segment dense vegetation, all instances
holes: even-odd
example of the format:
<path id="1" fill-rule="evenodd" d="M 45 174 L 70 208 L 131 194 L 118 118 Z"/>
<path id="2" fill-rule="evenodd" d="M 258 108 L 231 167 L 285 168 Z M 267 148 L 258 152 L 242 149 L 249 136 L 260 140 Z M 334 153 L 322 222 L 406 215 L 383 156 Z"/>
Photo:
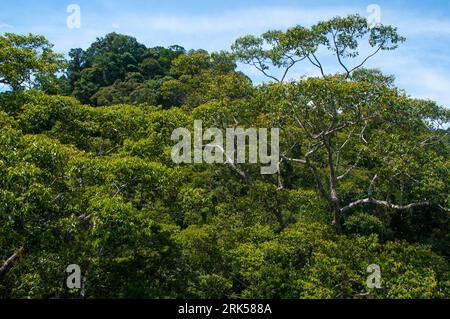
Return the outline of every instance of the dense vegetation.
<path id="1" fill-rule="evenodd" d="M 403 40 L 392 26 L 367 27 L 365 19 L 353 16 L 322 22 L 310 28 L 299 27 L 237 39 L 230 52 L 185 51 L 180 46 L 147 48 L 131 37 L 112 33 L 96 41 L 87 50 L 73 49 L 66 64 L 43 37 L 6 34 L 0 37 L 0 81 L 12 89 L 0 94 L 0 298 L 61 298 L 65 297 L 114 298 L 450 298 L 450 223 L 448 207 L 448 110 L 431 101 L 416 100 L 394 86 L 394 79 L 378 70 L 363 69 L 364 58 L 357 48 L 367 41 L 375 53 L 394 50 Z M 278 175 L 261 175 L 258 164 L 174 164 L 171 159 L 171 132 L 178 127 L 192 128 L 194 120 L 202 119 L 205 127 L 279 127 L 281 162 Z M 237 61 L 253 65 L 271 80 L 255 87 L 247 76 L 235 70 Z M 322 75 L 286 82 L 290 68 L 310 62 Z M 82 290 L 66 288 L 67 265 L 79 264 L 85 278 Z M 366 267 L 374 263 L 381 267 L 383 289 L 368 289 Z M 326 51 L 335 56 L 343 72 L 329 75 L 318 58 Z"/>

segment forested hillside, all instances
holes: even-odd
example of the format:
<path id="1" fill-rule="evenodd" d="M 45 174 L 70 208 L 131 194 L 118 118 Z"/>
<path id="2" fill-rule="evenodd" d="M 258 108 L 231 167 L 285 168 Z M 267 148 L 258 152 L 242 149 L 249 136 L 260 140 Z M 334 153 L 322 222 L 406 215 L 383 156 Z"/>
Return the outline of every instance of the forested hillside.
<path id="1" fill-rule="evenodd" d="M 148 47 L 130 36 L 112 33 L 96 40 L 87 50 L 72 49 L 66 62 L 42 36 L 0 35 L 0 82 L 9 88 L 0 95 L 0 298 L 450 298 L 449 139 L 448 131 L 449 109 L 429 100 L 417 100 L 395 86 L 395 79 L 379 70 L 363 68 L 373 55 L 391 54 L 404 40 L 391 25 L 368 28 L 365 18 L 352 16 L 321 22 L 310 28 L 300 26 L 237 39 L 229 52 L 188 51 L 179 46 Z M 259 164 L 176 164 L 171 160 L 172 133 L 176 128 L 193 129 L 194 120 L 203 120 L 203 127 L 280 128 L 280 163 L 277 175 L 261 175 Z M 66 267 L 72 264 L 80 265 L 84 279 L 82 289 L 68 289 Z M 237 62 L 251 65 L 268 78 L 263 84 L 255 84 L 237 68 Z M 367 266 L 375 264 L 381 268 L 382 289 L 367 288 Z M 300 65 L 316 69 L 319 75 L 291 80 L 288 72 Z M 320 59 L 325 53 L 334 57 L 340 73 L 329 73 Z"/>

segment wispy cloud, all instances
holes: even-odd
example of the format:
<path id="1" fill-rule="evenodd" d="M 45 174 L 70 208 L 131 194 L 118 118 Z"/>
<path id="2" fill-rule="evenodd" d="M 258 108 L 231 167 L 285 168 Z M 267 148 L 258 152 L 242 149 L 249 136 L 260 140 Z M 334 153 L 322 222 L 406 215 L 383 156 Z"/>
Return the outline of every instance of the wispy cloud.
<path id="1" fill-rule="evenodd" d="M 9 29 L 13 28 L 13 26 L 9 24 L 1 22 L 0 23 L 0 29 L 5 28 L 5 29 Z"/>
<path id="2" fill-rule="evenodd" d="M 423 21 L 411 21 L 408 27 L 408 34 L 424 34 L 431 35 L 435 34 L 450 35 L 450 20 L 427 19 Z"/>
<path id="3" fill-rule="evenodd" d="M 396 83 L 401 89 L 406 89 L 408 93 L 417 98 L 434 100 L 446 107 L 450 107 L 450 78 L 446 72 L 440 67 L 435 65 L 430 61 L 421 59 L 412 52 L 408 53 L 406 50 L 402 50 L 400 55 L 396 54 L 390 55 L 386 55 L 375 60 L 371 66 L 379 67 L 384 73 L 393 74 L 396 76 Z"/>
<path id="4" fill-rule="evenodd" d="M 391 23 L 398 27 L 398 28 L 404 35 L 411 36 L 423 36 L 428 37 L 438 35 L 450 36 L 450 19 L 435 17 L 426 16 L 420 13 L 408 14 L 403 15 L 401 19 L 396 18 L 394 12 L 386 13 L 387 21 L 392 21 Z"/>
<path id="5" fill-rule="evenodd" d="M 419 65 L 411 69 L 407 76 L 399 78 L 401 80 L 400 85 L 409 87 L 413 95 L 419 98 L 438 101 L 446 107 L 450 107 L 450 79 L 439 70 L 432 68 Z"/>
<path id="6" fill-rule="evenodd" d="M 188 33 L 216 33 L 240 30 L 256 30 L 268 28 L 286 28 L 297 24 L 308 25 L 315 23 L 319 20 L 327 19 L 339 15 L 345 15 L 355 10 L 351 8 L 339 9 L 327 7 L 325 8 L 301 8 L 279 7 L 264 7 L 260 8 L 251 8 L 243 10 L 225 12 L 221 14 L 209 15 L 158 15 L 141 17 L 137 16 L 128 16 L 124 17 L 128 22 L 127 24 L 134 27 L 145 28 L 162 31 Z"/>

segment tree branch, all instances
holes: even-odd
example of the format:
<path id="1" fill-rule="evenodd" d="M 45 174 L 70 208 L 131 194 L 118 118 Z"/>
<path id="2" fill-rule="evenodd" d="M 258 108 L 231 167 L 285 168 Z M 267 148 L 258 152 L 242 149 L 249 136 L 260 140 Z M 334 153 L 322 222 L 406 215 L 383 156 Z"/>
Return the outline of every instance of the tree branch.
<path id="1" fill-rule="evenodd" d="M 309 157 L 316 152 L 321 144 L 317 144 L 315 148 L 307 153 L 304 160 L 299 159 L 289 158 L 283 155 L 282 156 L 283 159 L 289 162 L 297 163 L 305 165 L 310 169 L 313 174 L 316 183 L 319 191 L 324 198 L 329 202 L 331 198 L 329 194 L 325 191 L 325 188 L 321 180 L 318 172 L 316 167 L 310 162 Z"/>
<path id="2" fill-rule="evenodd" d="M 423 202 L 413 203 L 406 205 L 396 205 L 392 203 L 385 201 L 368 198 L 358 200 L 349 204 L 341 209 L 341 213 L 344 213 L 357 207 L 358 207 L 369 204 L 373 204 L 387 208 L 389 208 L 397 210 L 407 210 L 419 207 L 428 206 L 431 204 L 427 201 Z"/>
<path id="3" fill-rule="evenodd" d="M 286 68 L 282 78 L 280 82 L 284 82 L 285 79 L 289 71 L 293 66 L 299 62 L 303 61 L 306 57 L 304 57 L 298 60 L 294 60 L 291 56 L 287 56 L 287 58 L 291 60 L 291 64 Z"/>
<path id="4" fill-rule="evenodd" d="M 4 275 L 12 266 L 15 261 L 19 259 L 25 250 L 25 246 L 22 246 L 7 259 L 0 268 L 0 277 Z"/>
<path id="5" fill-rule="evenodd" d="M 259 68 L 253 60 L 253 66 L 256 68 L 265 75 L 265 76 L 270 78 L 276 81 L 276 82 L 280 82 L 281 81 L 277 78 L 271 75 L 266 72 L 265 71 L 261 61 L 259 58 L 256 58 L 258 62 L 259 66 Z"/>
<path id="6" fill-rule="evenodd" d="M 371 54 L 364 59 L 362 63 L 360 63 L 360 64 L 349 71 L 351 73 L 364 65 L 368 60 L 374 56 L 380 51 L 384 44 L 384 42 L 383 42 L 374 53 Z"/>
<path id="7" fill-rule="evenodd" d="M 249 182 L 250 181 L 250 177 L 247 173 L 242 170 L 239 169 L 234 163 L 233 159 L 229 157 L 227 153 L 225 152 L 224 148 L 219 145 L 203 145 L 203 147 L 208 148 L 218 148 L 226 158 L 225 164 L 229 164 L 234 171 L 239 175 L 247 182 Z"/>
<path id="8" fill-rule="evenodd" d="M 347 74 L 346 77 L 348 78 L 350 74 L 350 72 L 346 66 L 343 63 L 341 59 L 341 53 L 337 45 L 336 40 L 336 35 L 333 31 L 332 36 L 333 34 L 333 42 L 336 50 L 336 54 L 339 64 L 343 67 Z"/>

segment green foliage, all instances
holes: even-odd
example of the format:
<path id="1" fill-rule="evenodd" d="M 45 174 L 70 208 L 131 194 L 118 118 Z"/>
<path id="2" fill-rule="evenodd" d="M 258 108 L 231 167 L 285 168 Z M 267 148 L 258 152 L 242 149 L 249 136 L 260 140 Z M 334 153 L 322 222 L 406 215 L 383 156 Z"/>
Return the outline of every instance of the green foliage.
<path id="1" fill-rule="evenodd" d="M 54 86 L 56 79 L 55 73 L 64 68 L 63 56 L 53 52 L 51 44 L 43 36 L 33 35 L 31 34 L 24 36 L 11 33 L 5 33 L 0 39 L 0 83 L 10 86 L 14 90 L 21 90 L 27 87 L 36 87 L 48 92 L 54 93 L 56 89 Z"/>
<path id="2" fill-rule="evenodd" d="M 250 96 L 252 89 L 249 79 L 242 74 L 235 71 L 236 65 L 233 56 L 225 52 L 217 52 L 211 53 L 201 50 L 187 52 L 180 46 L 147 48 L 132 37 L 111 33 L 93 43 L 86 51 L 79 49 L 73 49 L 70 54 L 66 76 L 60 79 L 65 85 L 65 94 L 75 96 L 80 102 L 97 106 L 107 106 L 121 104 L 139 104 L 160 105 L 166 108 L 174 106 L 183 106 L 190 110 L 212 99 L 238 98 Z"/>
<path id="3" fill-rule="evenodd" d="M 178 46 L 148 48 L 128 36 L 111 33 L 93 43 L 87 50 L 72 49 L 66 75 L 57 82 L 40 80 L 37 90 L 16 90 L 0 94 L 0 268 L 0 298 L 448 298 L 450 294 L 448 187 L 449 111 L 433 102 L 413 99 L 395 87 L 393 77 L 360 67 L 332 75 L 325 72 L 314 58 L 317 50 L 325 48 L 343 60 L 357 59 L 362 39 L 379 52 L 391 50 L 404 40 L 393 27 L 380 26 L 370 30 L 362 17 L 352 16 L 318 23 L 311 28 L 297 26 L 286 31 L 268 31 L 260 37 L 248 36 L 236 40 L 232 54 L 225 52 L 188 51 Z M 280 173 L 264 176 L 256 164 L 176 165 L 171 161 L 171 134 L 175 128 L 192 128 L 193 120 L 202 120 L 204 127 L 280 128 Z M 0 66 L 0 78 L 17 89 L 31 76 L 54 74 L 57 59 L 42 37 L 21 37 L 10 34 L 0 38 L 0 44 L 17 55 Z M 256 66 L 268 76 L 270 66 L 289 70 L 293 59 L 311 60 L 320 68 L 322 76 L 287 82 L 281 80 L 256 86 L 243 74 L 236 71 L 236 59 Z M 84 278 L 82 290 L 66 288 L 67 265 L 79 264 Z M 369 289 L 366 283 L 368 265 L 380 265 L 382 289 Z M 56 90 L 70 96 L 54 95 L 49 83 L 61 86 Z M 18 56 L 26 57 L 27 64 L 17 65 Z M 406 205 L 426 201 L 426 205 Z"/>
<path id="4" fill-rule="evenodd" d="M 161 78 L 169 74 L 171 61 L 184 52 L 183 48 L 175 46 L 167 48 L 158 47 L 149 49 L 132 37 L 115 33 L 111 33 L 102 38 L 98 38 L 86 51 L 79 49 L 73 49 L 69 54 L 70 59 L 68 63 L 67 74 L 62 80 L 65 84 L 64 92 L 68 95 L 72 95 L 82 102 L 94 105 L 111 105 L 127 103 L 134 104 L 144 103 L 157 104 L 161 102 L 159 90 Z"/>
<path id="5" fill-rule="evenodd" d="M 345 222 L 345 227 L 349 233 L 365 235 L 376 234 L 381 235 L 383 230 L 383 224 L 381 220 L 375 216 L 370 215 L 365 213 L 358 213 L 349 217 Z"/>
<path id="6" fill-rule="evenodd" d="M 231 252 L 232 264 L 235 268 L 235 275 L 246 288 L 242 292 L 243 297 L 252 298 L 354 298 L 367 293 L 370 298 L 421 298 L 442 297 L 448 294 L 447 282 L 449 273 L 444 259 L 431 252 L 428 248 L 401 243 L 379 243 L 376 236 L 348 238 L 344 236 L 329 235 L 330 232 L 316 224 L 297 224 L 288 228 L 275 239 L 258 245 L 250 244 L 242 244 Z M 364 285 L 367 277 L 366 269 L 372 262 L 381 266 L 384 289 L 371 290 Z"/>
<path id="7" fill-rule="evenodd" d="M 324 48 L 331 52 L 335 57 L 346 78 L 350 77 L 353 72 L 361 68 L 365 62 L 380 51 L 388 51 L 396 49 L 398 45 L 404 42 L 405 38 L 399 35 L 396 28 L 391 26 L 379 25 L 370 28 L 367 20 L 359 15 L 350 15 L 346 17 L 337 17 L 327 21 L 322 21 L 308 28 L 299 25 L 289 29 L 285 32 L 278 30 L 267 31 L 259 37 L 249 35 L 237 39 L 232 46 L 232 50 L 240 61 L 253 66 L 269 78 L 278 82 L 284 82 L 290 69 L 300 62 L 307 61 L 319 70 L 322 76 L 326 77 L 326 71 L 317 56 L 320 49 Z M 358 49 L 365 40 L 369 46 L 374 49 L 373 53 L 364 58 L 354 66 L 350 66 L 346 60 L 357 58 L 360 54 Z M 281 75 L 274 75 L 271 71 L 271 66 L 282 70 Z"/>

